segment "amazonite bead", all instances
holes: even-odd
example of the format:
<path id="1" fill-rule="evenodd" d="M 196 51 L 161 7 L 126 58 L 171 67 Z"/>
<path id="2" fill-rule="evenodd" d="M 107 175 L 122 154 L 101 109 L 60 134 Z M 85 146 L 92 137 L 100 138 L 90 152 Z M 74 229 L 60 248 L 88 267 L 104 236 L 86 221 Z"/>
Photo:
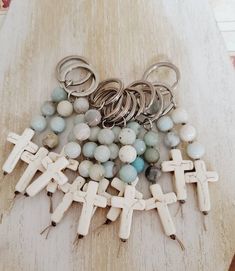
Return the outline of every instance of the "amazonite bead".
<path id="1" fill-rule="evenodd" d="M 148 131 L 144 136 L 144 141 L 147 146 L 152 147 L 156 146 L 156 144 L 157 144 L 159 140 L 158 135 L 156 132 L 152 131 Z"/>
<path id="2" fill-rule="evenodd" d="M 145 167 L 145 163 L 143 159 L 141 157 L 137 157 L 131 164 L 133 166 L 134 166 L 137 172 L 138 173 L 139 173 L 143 172 Z"/>
<path id="3" fill-rule="evenodd" d="M 71 142 L 67 143 L 64 147 L 64 154 L 69 157 L 69 158 L 74 159 L 78 158 L 81 153 L 81 148 L 79 144 L 75 142 Z"/>
<path id="4" fill-rule="evenodd" d="M 56 116 L 57 117 L 53 117 L 50 121 L 50 127 L 52 131 L 56 133 L 60 133 L 64 131 L 66 126 L 65 120 L 63 118 Z"/>
<path id="5" fill-rule="evenodd" d="M 94 154 L 96 147 L 97 149 L 97 144 L 93 142 L 88 142 L 84 144 L 82 150 L 83 155 L 88 158 L 94 158 Z"/>
<path id="6" fill-rule="evenodd" d="M 173 132 L 168 132 L 164 137 L 164 141 L 165 145 L 169 148 L 173 148 L 180 144 L 180 139 L 178 135 L 176 134 L 178 133 L 176 133 L 172 131 Z"/>
<path id="7" fill-rule="evenodd" d="M 77 140 L 82 141 L 83 141 L 89 138 L 90 134 L 90 127 L 85 123 L 80 123 L 76 125 L 75 125 L 73 129 L 73 132 Z"/>
<path id="8" fill-rule="evenodd" d="M 131 145 L 135 142 L 136 138 L 136 134 L 135 133 L 132 129 L 128 128 L 123 128 L 120 133 L 119 136 L 119 140 L 121 144 L 126 145 Z"/>
<path id="9" fill-rule="evenodd" d="M 114 140 L 115 143 L 119 142 L 119 135 L 121 131 L 121 128 L 118 126 L 114 126 L 112 129 L 113 132 L 115 137 Z"/>
<path id="10" fill-rule="evenodd" d="M 59 87 L 56 87 L 52 92 L 51 97 L 53 102 L 59 102 L 63 100 L 66 100 L 67 98 L 67 94 L 65 90 Z"/>
<path id="11" fill-rule="evenodd" d="M 114 162 L 112 161 L 108 161 L 102 164 L 105 170 L 105 174 L 104 177 L 107 178 L 112 178 L 116 175 L 117 171 L 117 168 Z"/>
<path id="12" fill-rule="evenodd" d="M 187 146 L 187 153 L 189 157 L 196 160 L 197 159 L 198 159 L 202 158 L 205 153 L 205 149 L 204 146 L 200 143 L 196 141 L 192 143 Z"/>
<path id="13" fill-rule="evenodd" d="M 137 177 L 137 172 L 134 166 L 127 164 L 129 165 L 123 165 L 120 170 L 119 172 L 119 176 L 122 181 L 126 183 L 131 183 L 135 181 Z"/>
<path id="14" fill-rule="evenodd" d="M 87 111 L 88 111 L 89 107 L 89 103 L 87 99 L 82 97 L 81 98 L 77 98 L 74 102 L 74 111 L 77 113 L 83 113 Z"/>
<path id="15" fill-rule="evenodd" d="M 85 120 L 89 126 L 97 126 L 101 121 L 101 115 L 99 111 L 94 109 L 92 109 L 88 110 L 85 114 Z"/>
<path id="16" fill-rule="evenodd" d="M 92 180 L 96 181 L 100 181 L 104 178 L 105 174 L 105 170 L 103 166 L 104 165 L 98 164 L 93 164 L 89 169 L 89 176 Z"/>
<path id="17" fill-rule="evenodd" d="M 60 116 L 65 117 L 69 117 L 73 112 L 73 107 L 72 103 L 68 102 L 70 101 L 65 100 L 60 102 L 59 103 L 57 106 L 57 111 Z"/>
<path id="18" fill-rule="evenodd" d="M 91 161 L 87 160 L 83 160 L 79 165 L 79 166 L 78 170 L 80 175 L 85 178 L 89 177 L 89 171 L 90 167 L 94 164 Z"/>
<path id="19" fill-rule="evenodd" d="M 159 118 L 157 122 L 157 127 L 161 132 L 165 132 L 170 131 L 173 127 L 173 123 L 172 119 L 168 116 L 164 116 L 160 118 Z"/>
<path id="20" fill-rule="evenodd" d="M 137 153 L 134 147 L 130 145 L 126 145 L 122 147 L 121 147 L 119 151 L 119 159 L 124 163 L 131 163 L 136 159 Z"/>
<path id="21" fill-rule="evenodd" d="M 117 144 L 113 143 L 109 145 L 108 146 L 108 147 L 110 151 L 110 160 L 113 160 L 117 158 L 119 153 L 119 148 Z"/>
<path id="22" fill-rule="evenodd" d="M 93 142 L 98 141 L 98 135 L 101 129 L 100 127 L 96 126 L 95 127 L 91 127 L 90 129 L 90 133 L 89 140 L 91 141 L 95 141 Z"/>
<path id="23" fill-rule="evenodd" d="M 127 128 L 129 128 L 133 130 L 135 133 L 137 137 L 140 131 L 141 126 L 138 122 L 132 121 L 127 124 Z"/>
<path id="24" fill-rule="evenodd" d="M 85 115 L 83 114 L 79 114 L 75 116 L 73 120 L 74 125 L 81 123 L 85 123 Z"/>
<path id="25" fill-rule="evenodd" d="M 181 140 L 186 142 L 190 142 L 194 140 L 196 137 L 196 130 L 192 125 L 188 124 L 185 125 L 184 125 L 180 128 L 179 135 Z"/>
<path id="26" fill-rule="evenodd" d="M 137 155 L 142 155 L 146 150 L 146 145 L 144 141 L 140 139 L 136 139 L 133 145 L 134 148 L 136 149 Z"/>
<path id="27" fill-rule="evenodd" d="M 174 110 L 173 111 L 171 115 L 171 117 L 174 123 L 177 124 L 186 124 L 188 121 L 188 113 L 183 108 L 179 107 Z"/>
<path id="28" fill-rule="evenodd" d="M 145 160 L 149 163 L 155 163 L 159 160 L 160 156 L 159 152 L 156 149 L 152 148 L 147 148 L 146 152 L 145 150 L 144 156 Z"/>
<path id="29" fill-rule="evenodd" d="M 101 129 L 99 133 L 98 134 L 98 142 L 101 144 L 109 145 L 113 143 L 115 137 L 113 131 L 111 129 L 105 128 L 106 129 Z"/>
<path id="30" fill-rule="evenodd" d="M 94 152 L 94 158 L 98 161 L 102 163 L 103 163 L 109 160 L 110 156 L 110 152 L 109 148 L 105 145 L 101 145 L 97 147 Z"/>
<path id="31" fill-rule="evenodd" d="M 55 114 L 56 108 L 54 103 L 50 101 L 46 101 L 46 103 L 45 101 L 41 107 L 41 112 L 43 116 L 51 116 Z"/>
<path id="32" fill-rule="evenodd" d="M 31 124 L 30 125 L 32 129 L 38 132 L 41 132 L 45 130 L 47 125 L 46 119 L 42 116 L 40 115 L 36 115 L 38 116 L 34 116 L 31 121 Z"/>

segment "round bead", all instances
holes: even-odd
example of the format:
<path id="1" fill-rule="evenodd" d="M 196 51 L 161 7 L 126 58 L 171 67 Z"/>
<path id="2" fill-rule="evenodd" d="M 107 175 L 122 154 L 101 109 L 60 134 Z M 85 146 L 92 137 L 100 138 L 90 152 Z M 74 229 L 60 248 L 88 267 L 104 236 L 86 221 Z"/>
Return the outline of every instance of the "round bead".
<path id="1" fill-rule="evenodd" d="M 81 176 L 86 178 L 89 177 L 89 171 L 90 167 L 94 164 L 91 161 L 87 160 L 83 160 L 80 164 L 78 169 L 79 173 Z"/>
<path id="2" fill-rule="evenodd" d="M 158 179 L 159 179 L 161 175 L 161 171 L 158 167 L 154 166 L 150 166 L 146 169 L 145 174 L 145 175 L 148 181 L 152 183 L 156 183 Z"/>
<path id="3" fill-rule="evenodd" d="M 53 102 L 59 102 L 63 100 L 66 100 L 67 98 L 67 94 L 65 90 L 59 87 L 57 87 L 52 91 L 51 98 Z"/>
<path id="4" fill-rule="evenodd" d="M 170 131 L 173 127 L 173 123 L 172 119 L 168 116 L 164 116 L 160 118 L 159 118 L 157 122 L 157 127 L 161 132 L 165 132 Z"/>
<path id="5" fill-rule="evenodd" d="M 89 124 L 87 125 L 94 127 L 92 126 L 96 126 L 100 123 L 101 119 L 101 115 L 99 111 L 94 109 L 92 109 L 88 110 L 85 114 L 85 121 Z"/>
<path id="6" fill-rule="evenodd" d="M 177 124 L 186 124 L 188 121 L 188 115 L 185 109 L 179 107 L 174 110 L 173 111 L 171 115 L 171 117 L 174 123 Z"/>
<path id="7" fill-rule="evenodd" d="M 93 142 L 98 141 L 98 135 L 101 129 L 100 127 L 96 126 L 92 127 L 90 129 L 91 132 L 90 133 L 89 140 L 91 141 L 95 141 Z"/>
<path id="8" fill-rule="evenodd" d="M 144 136 L 144 141 L 147 146 L 152 147 L 156 146 L 156 144 L 157 144 L 159 140 L 158 138 L 158 134 L 156 132 L 152 131 L 148 131 Z"/>
<path id="9" fill-rule="evenodd" d="M 75 116 L 73 120 L 74 125 L 81 123 L 84 123 L 85 121 L 85 115 L 83 114 L 79 114 Z"/>
<path id="10" fill-rule="evenodd" d="M 130 145 L 126 145 L 122 147 L 121 148 L 119 151 L 119 159 L 124 163 L 131 163 L 136 159 L 137 153 L 134 147 Z"/>
<path id="11" fill-rule="evenodd" d="M 102 164 L 105 170 L 105 174 L 104 177 L 107 178 L 112 178 L 116 175 L 117 171 L 117 168 L 114 162 L 112 161 L 108 161 Z"/>
<path id="12" fill-rule="evenodd" d="M 144 156 L 145 160 L 149 163 L 155 163 L 159 160 L 160 156 L 159 152 L 156 149 L 152 148 L 147 148 L 146 152 L 145 150 Z"/>
<path id="13" fill-rule="evenodd" d="M 119 139 L 120 143 L 122 143 L 124 145 L 131 145 L 135 142 L 136 138 L 136 134 L 135 133 L 132 129 L 128 128 L 123 128 L 120 133 L 119 135 Z"/>
<path id="14" fill-rule="evenodd" d="M 34 116 L 31 121 L 31 125 L 30 125 L 32 129 L 38 132 L 40 132 L 44 131 L 47 125 L 46 119 L 43 116 L 39 115 L 38 116 Z"/>
<path id="15" fill-rule="evenodd" d="M 177 147 L 175 146 L 179 145 L 180 141 L 180 139 L 178 135 L 176 134 L 178 133 L 173 132 L 169 132 L 165 135 L 164 140 L 164 142 L 167 147 L 172 148 Z"/>
<path id="16" fill-rule="evenodd" d="M 46 103 L 45 101 L 41 107 L 41 112 L 43 116 L 51 116 L 55 114 L 56 109 L 54 103 L 50 101 L 46 101 Z"/>
<path id="17" fill-rule="evenodd" d="M 59 103 L 57 106 L 57 111 L 60 116 L 65 117 L 69 117 L 73 112 L 73 107 L 72 103 L 68 102 L 70 101 L 65 100 L 60 102 Z"/>
<path id="18" fill-rule="evenodd" d="M 53 117 L 50 121 L 50 127 L 52 131 L 56 133 L 60 133 L 64 131 L 66 126 L 65 120 L 63 118 L 56 116 L 58 117 Z"/>
<path id="19" fill-rule="evenodd" d="M 97 144 L 93 142 L 88 142 L 84 144 L 82 150 L 83 155 L 88 158 L 94 158 L 94 154 L 96 147 L 97 149 Z"/>
<path id="20" fill-rule="evenodd" d="M 103 163 L 109 160 L 110 156 L 110 152 L 109 148 L 105 145 L 101 145 L 99 146 L 95 149 L 94 156 L 96 160 L 102 163 Z"/>
<path id="21" fill-rule="evenodd" d="M 98 140 L 100 144 L 102 144 L 109 145 L 113 143 L 115 137 L 113 131 L 111 129 L 105 128 L 106 129 L 101 129 L 98 135 Z"/>
<path id="22" fill-rule="evenodd" d="M 110 151 L 110 159 L 113 160 L 117 158 L 119 153 L 119 148 L 117 144 L 113 143 L 108 146 L 108 147 Z"/>
<path id="23" fill-rule="evenodd" d="M 77 140 L 82 141 L 83 141 L 89 138 L 90 134 L 90 127 L 85 123 L 80 123 L 76 125 L 75 125 L 73 129 L 73 132 Z"/>
<path id="24" fill-rule="evenodd" d="M 89 108 L 89 103 L 87 99 L 82 97 L 81 98 L 77 98 L 74 102 L 74 111 L 78 113 L 82 113 L 86 112 Z"/>
<path id="25" fill-rule="evenodd" d="M 205 149 L 203 145 L 196 141 L 192 143 L 187 146 L 187 153 L 189 157 L 196 160 L 196 159 L 200 159 L 205 153 Z"/>
<path id="26" fill-rule="evenodd" d="M 71 142 L 67 143 L 64 147 L 64 151 L 65 155 L 72 159 L 78 158 L 78 156 L 79 156 L 81 152 L 81 148 L 79 144 L 75 142 Z"/>
<path id="27" fill-rule="evenodd" d="M 130 165 L 123 165 L 120 170 L 119 172 L 119 176 L 122 181 L 126 183 L 131 183 L 135 181 L 137 177 L 137 172 L 134 166 Z"/>
<path id="28" fill-rule="evenodd" d="M 50 132 L 47 133 L 46 136 L 43 137 L 42 142 L 43 146 L 44 146 L 50 149 L 55 148 L 57 145 L 58 147 L 59 141 L 59 137 L 54 133 L 50 131 Z"/>
<path id="29" fill-rule="evenodd" d="M 121 128 L 118 126 L 114 126 L 112 129 L 113 132 L 115 137 L 114 140 L 115 143 L 119 142 L 119 135 L 121 131 Z"/>
<path id="30" fill-rule="evenodd" d="M 140 157 L 138 157 L 130 164 L 133 166 L 134 166 L 137 172 L 138 173 L 144 172 L 143 171 L 145 167 L 145 163 L 144 160 Z"/>
<path id="31" fill-rule="evenodd" d="M 92 180 L 96 181 L 100 181 L 104 178 L 105 174 L 105 170 L 103 166 L 99 164 L 93 164 L 89 169 L 89 176 Z"/>
<path id="32" fill-rule="evenodd" d="M 138 122 L 132 121 L 127 124 L 127 128 L 129 128 L 133 130 L 135 132 L 136 136 L 139 134 L 141 126 Z"/>
<path id="33" fill-rule="evenodd" d="M 180 129 L 179 134 L 181 140 L 186 142 L 190 142 L 194 140 L 196 136 L 196 130 L 192 125 L 186 124 L 187 125 L 183 125 Z"/>
<path id="34" fill-rule="evenodd" d="M 146 145 L 144 141 L 140 139 L 136 139 L 133 145 L 134 148 L 136 149 L 137 155 L 142 155 L 146 150 Z"/>

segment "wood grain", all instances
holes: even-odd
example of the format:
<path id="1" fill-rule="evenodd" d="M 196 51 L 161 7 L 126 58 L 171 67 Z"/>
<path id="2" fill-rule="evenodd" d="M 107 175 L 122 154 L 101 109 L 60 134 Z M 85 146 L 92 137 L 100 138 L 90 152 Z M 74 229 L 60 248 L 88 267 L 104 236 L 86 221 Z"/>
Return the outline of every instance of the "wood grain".
<path id="1" fill-rule="evenodd" d="M 81 208 L 76 205 L 66 214 L 65 218 L 50 234 L 48 241 L 38 234 L 49 222 L 48 199 L 43 192 L 31 199 L 18 198 L 10 213 L 6 213 L 11 201 L 13 188 L 26 166 L 20 163 L 12 174 L 1 179 L 0 192 L 0 205 L 5 214 L 0 228 L 0 270 L 4 271 L 99 270 L 134 270 L 227 271 L 235 250 L 235 194 L 234 171 L 235 149 L 234 145 L 235 131 L 234 114 L 235 83 L 233 71 L 207 1 L 145 0 L 50 0 L 22 0 L 13 2 L 0 33 L 0 81 L 1 113 L 0 160 L 1 166 L 13 146 L 5 142 L 9 131 L 20 133 L 28 126 L 31 116 L 39 112 L 41 103 L 50 97 L 51 90 L 57 85 L 54 72 L 55 65 L 62 57 L 72 54 L 85 55 L 97 69 L 102 79 L 109 77 L 120 77 L 127 83 L 140 78 L 147 66 L 158 60 L 170 60 L 181 69 L 182 78 L 177 94 L 177 101 L 188 110 L 193 124 L 197 127 L 199 140 L 205 144 L 207 152 L 205 159 L 209 170 L 218 170 L 220 181 L 210 186 L 212 211 L 208 218 L 208 231 L 204 232 L 201 214 L 198 210 L 196 193 L 192 186 L 188 187 L 188 201 L 184 208 L 184 220 L 179 215 L 174 218 L 178 236 L 184 243 L 186 251 L 182 252 L 175 242 L 164 236 L 156 211 L 142 212 L 136 211 L 133 218 L 132 234 L 128 242 L 120 246 L 118 235 L 119 222 L 97 229 L 104 221 L 106 211 L 98 209 L 92 221 L 92 232 L 74 248 L 72 244 L 76 234 L 77 223 Z M 173 191 L 169 175 L 165 174 L 161 182 L 164 193 Z M 137 187 L 147 199 L 150 195 L 147 182 L 142 178 Z M 177 204 L 169 207 L 172 216 L 178 208 Z M 57 194 L 54 199 L 57 204 L 62 195 Z"/>

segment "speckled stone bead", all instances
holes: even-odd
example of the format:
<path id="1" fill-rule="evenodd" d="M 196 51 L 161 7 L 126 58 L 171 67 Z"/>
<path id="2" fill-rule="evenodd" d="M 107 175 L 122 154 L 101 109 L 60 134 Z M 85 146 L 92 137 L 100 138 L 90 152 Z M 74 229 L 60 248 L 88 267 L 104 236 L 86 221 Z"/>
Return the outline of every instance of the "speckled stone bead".
<path id="1" fill-rule="evenodd" d="M 54 103 L 50 101 L 46 101 L 46 103 L 45 101 L 41 107 L 41 112 L 43 116 L 51 116 L 55 114 L 56 108 Z"/>
<path id="2" fill-rule="evenodd" d="M 124 163 L 131 163 L 136 159 L 137 153 L 134 147 L 130 145 L 126 145 L 122 147 L 121 147 L 119 151 L 119 159 Z"/>
<path id="3" fill-rule="evenodd" d="M 179 135 L 181 140 L 186 142 L 190 142 L 194 140 L 196 137 L 196 130 L 192 125 L 188 124 L 185 125 L 184 125 L 180 128 Z"/>
<path id="4" fill-rule="evenodd" d="M 94 158 L 94 154 L 96 147 L 97 149 L 97 144 L 93 142 L 88 142 L 84 144 L 82 150 L 83 155 L 88 158 Z"/>
<path id="5" fill-rule="evenodd" d="M 75 116 L 73 120 L 73 124 L 75 125 L 81 123 L 85 123 L 85 115 L 83 114 L 79 114 Z"/>
<path id="6" fill-rule="evenodd" d="M 58 135 L 57 135 L 51 131 L 50 131 L 43 137 L 42 142 L 43 146 L 48 148 L 51 149 L 57 147 L 59 143 L 59 139 Z"/>
<path id="7" fill-rule="evenodd" d="M 134 148 L 136 149 L 137 155 L 142 155 L 146 150 L 146 145 L 144 141 L 140 139 L 136 139 L 133 145 Z"/>
<path id="8" fill-rule="evenodd" d="M 93 164 L 89 169 L 89 176 L 92 180 L 96 181 L 100 181 L 104 178 L 105 174 L 105 170 L 103 166 L 104 165 L 98 164 Z"/>
<path id="9" fill-rule="evenodd" d="M 96 126 L 90 128 L 90 133 L 89 140 L 94 142 L 98 141 L 98 135 L 101 129 L 100 127 Z"/>
<path id="10" fill-rule="evenodd" d="M 34 116 L 31 121 L 31 124 L 30 125 L 32 129 L 38 132 L 41 132 L 45 130 L 47 125 L 46 119 L 42 116 L 40 115 L 36 115 L 38 116 Z"/>
<path id="11" fill-rule="evenodd" d="M 110 156 L 110 151 L 108 147 L 109 146 L 103 145 L 98 146 L 95 150 L 94 155 L 94 157 L 95 159 L 100 162 L 103 163 L 109 160 Z"/>
<path id="12" fill-rule="evenodd" d="M 75 142 L 71 142 L 67 143 L 64 147 L 64 154 L 69 157 L 69 158 L 74 159 L 78 158 L 81 152 L 81 148 L 79 144 Z"/>
<path id="13" fill-rule="evenodd" d="M 108 146 L 108 147 L 110 151 L 110 160 L 115 160 L 118 156 L 119 152 L 119 148 L 117 144 L 113 143 L 109 145 Z"/>
<path id="14" fill-rule="evenodd" d="M 64 131 L 66 127 L 66 124 L 64 119 L 60 117 L 56 116 L 57 117 L 53 117 L 50 121 L 50 127 L 52 131 L 56 133 L 60 133 Z"/>
<path id="15" fill-rule="evenodd" d="M 144 136 L 144 140 L 145 144 L 149 147 L 153 147 L 157 145 L 155 144 L 157 144 L 159 140 L 158 135 L 156 132 L 152 131 L 148 131 Z"/>
<path id="16" fill-rule="evenodd" d="M 135 133 L 137 137 L 140 131 L 141 126 L 138 122 L 134 121 L 132 121 L 127 124 L 127 128 L 129 128 L 133 130 Z"/>
<path id="17" fill-rule="evenodd" d="M 188 121 L 188 113 L 183 108 L 179 107 L 174 110 L 173 111 L 171 115 L 171 117 L 174 123 L 177 124 L 186 124 Z"/>
<path id="18" fill-rule="evenodd" d="M 161 176 L 161 172 L 160 168 L 159 168 L 155 166 L 150 166 L 146 169 L 145 174 L 145 175 L 148 181 L 152 183 L 156 183 L 160 177 Z"/>
<path id="19" fill-rule="evenodd" d="M 94 164 L 91 161 L 87 160 L 83 160 L 79 165 L 79 166 L 78 170 L 80 175 L 85 178 L 89 177 L 89 171 L 90 167 Z"/>
<path id="20" fill-rule="evenodd" d="M 137 177 L 137 172 L 134 166 L 127 164 L 128 165 L 123 165 L 120 170 L 119 172 L 119 176 L 122 181 L 126 183 L 130 183 L 134 182 Z"/>
<path id="21" fill-rule="evenodd" d="M 101 121 L 101 115 L 99 111 L 94 109 L 92 109 L 88 110 L 85 114 L 85 120 L 89 126 L 94 127 L 92 126 L 97 126 Z"/>
<path id="22" fill-rule="evenodd" d="M 145 166 L 145 162 L 141 157 L 137 157 L 131 164 L 133 166 L 134 166 L 138 174 L 139 173 L 140 173 L 144 171 Z"/>
<path id="23" fill-rule="evenodd" d="M 160 156 L 159 152 L 156 149 L 152 148 L 147 148 L 146 152 L 145 150 L 144 156 L 145 160 L 149 163 L 155 163 L 159 160 Z"/>
<path id="24" fill-rule="evenodd" d="M 60 116 L 65 117 L 69 117 L 73 112 L 73 107 L 72 103 L 71 103 L 68 101 L 64 100 L 64 101 L 59 102 L 57 106 L 57 111 Z"/>
<path id="25" fill-rule="evenodd" d="M 189 157 L 196 160 L 197 159 L 198 159 L 202 158 L 205 153 L 205 149 L 204 146 L 200 143 L 196 141 L 192 143 L 187 146 L 187 153 Z"/>
<path id="26" fill-rule="evenodd" d="M 59 102 L 63 100 L 66 100 L 67 98 L 67 94 L 65 90 L 59 87 L 57 87 L 52 91 L 51 98 L 53 102 Z"/>
<path id="27" fill-rule="evenodd" d="M 173 132 L 168 132 L 164 137 L 164 144 L 169 148 L 173 148 L 179 145 L 180 143 L 180 139 L 178 135 L 176 134 L 178 133 L 176 133 L 172 131 Z"/>
<path id="28" fill-rule="evenodd" d="M 105 174 L 104 177 L 110 179 L 108 178 L 112 178 L 116 175 L 117 171 L 117 168 L 114 162 L 112 161 L 108 161 L 102 164 L 105 170 Z"/>
<path id="29" fill-rule="evenodd" d="M 77 140 L 82 141 L 83 141 L 89 138 L 90 134 L 90 127 L 85 123 L 80 123 L 76 125 L 75 125 L 73 129 L 73 132 Z"/>
<path id="30" fill-rule="evenodd" d="M 161 132 L 165 132 L 170 131 L 173 127 L 173 123 L 172 119 L 168 116 L 164 116 L 160 118 L 159 118 L 157 122 L 157 127 Z"/>
<path id="31" fill-rule="evenodd" d="M 77 113 L 83 113 L 87 111 L 88 111 L 89 107 L 89 103 L 87 99 L 82 97 L 78 98 L 74 101 L 74 111 Z"/>
<path id="32" fill-rule="evenodd" d="M 98 141 L 100 144 L 109 145 L 113 143 L 115 136 L 112 130 L 107 128 L 103 129 L 102 128 L 98 134 Z"/>
<path id="33" fill-rule="evenodd" d="M 119 136 L 119 140 L 121 144 L 126 145 L 131 145 L 135 142 L 136 138 L 136 134 L 135 133 L 132 129 L 128 128 L 123 128 L 120 133 Z"/>
<path id="34" fill-rule="evenodd" d="M 119 141 L 119 135 L 121 131 L 121 128 L 118 126 L 114 126 L 112 129 L 113 132 L 115 137 L 114 140 L 115 143 L 118 143 Z"/>

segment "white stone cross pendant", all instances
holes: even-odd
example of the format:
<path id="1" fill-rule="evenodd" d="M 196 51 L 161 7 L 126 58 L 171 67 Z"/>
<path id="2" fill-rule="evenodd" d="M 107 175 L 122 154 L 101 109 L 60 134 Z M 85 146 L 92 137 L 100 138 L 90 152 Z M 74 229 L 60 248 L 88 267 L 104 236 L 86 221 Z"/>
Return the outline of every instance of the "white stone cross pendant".
<path id="1" fill-rule="evenodd" d="M 205 214 L 207 214 L 209 210 L 210 211 L 211 207 L 209 190 L 208 186 L 208 182 L 214 182 L 218 181 L 218 175 L 216 172 L 210 171 L 206 171 L 206 169 L 205 162 L 201 160 L 195 160 L 194 163 L 195 168 L 195 172 L 185 173 L 186 183 L 196 183 L 197 185 L 197 192 L 199 204 L 199 210 Z"/>
<path id="2" fill-rule="evenodd" d="M 68 167 L 69 162 L 65 157 L 61 157 L 56 160 L 55 162 L 50 158 L 47 155 L 42 161 L 42 165 L 44 166 L 45 170 L 35 181 L 30 184 L 26 190 L 26 195 L 30 196 L 34 196 L 44 189 L 51 180 L 53 180 L 60 185 L 64 184 L 68 181 L 68 177 L 61 171 Z"/>
<path id="3" fill-rule="evenodd" d="M 28 128 L 26 128 L 23 133 L 24 134 L 20 135 L 13 133 L 12 132 L 8 134 L 7 140 L 15 145 L 13 149 L 4 164 L 2 168 L 4 174 L 11 173 L 14 169 L 17 163 L 20 159 L 23 152 L 26 150 L 31 153 L 36 153 L 37 149 L 38 151 L 38 146 L 32 142 L 31 141 L 35 133 L 32 129 Z"/>
<path id="4" fill-rule="evenodd" d="M 141 199 L 137 199 L 135 198 L 136 194 L 136 190 L 134 186 L 128 185 L 126 185 L 124 195 L 124 197 L 113 196 L 111 199 L 111 204 L 113 207 L 120 208 L 122 209 L 121 216 L 120 227 L 119 232 L 119 236 L 122 241 L 126 241 L 129 238 L 130 234 L 132 221 L 133 211 L 136 210 L 144 210 L 145 208 L 145 200 Z"/>
<path id="5" fill-rule="evenodd" d="M 22 193 L 26 192 L 25 191 L 25 190 L 32 180 L 35 175 L 37 171 L 44 172 L 45 170 L 41 162 L 47 155 L 48 154 L 48 150 L 46 148 L 42 147 L 36 152 L 38 153 L 34 154 L 33 154 L 25 150 L 21 156 L 21 159 L 28 164 L 27 168 L 26 169 L 21 177 L 17 183 L 15 189 L 15 194 Z"/>
<path id="6" fill-rule="evenodd" d="M 159 184 L 154 184 L 150 186 L 150 190 L 153 197 L 149 199 L 146 200 L 146 205 L 145 210 L 157 209 L 160 219 L 166 235 L 169 236 L 176 234 L 176 230 L 173 222 L 168 208 L 168 204 L 171 204 L 177 202 L 177 198 L 175 194 L 176 193 L 170 192 L 172 193 L 163 194 L 161 187 Z"/>
<path id="7" fill-rule="evenodd" d="M 87 187 L 87 191 L 79 191 L 74 194 L 74 199 L 75 201 L 83 203 L 82 211 L 79 220 L 77 231 L 79 238 L 83 238 L 82 237 L 87 235 L 88 233 L 93 212 L 94 207 L 98 207 L 105 208 L 107 205 L 107 199 L 103 196 L 101 196 L 97 194 L 99 185 L 100 184 L 94 181 L 90 181 Z"/>
<path id="8" fill-rule="evenodd" d="M 172 160 L 162 162 L 162 171 L 165 172 L 174 172 L 174 176 L 175 186 L 177 198 L 181 203 L 184 203 L 187 197 L 186 185 L 185 180 L 185 171 L 194 169 L 193 168 L 193 162 L 190 160 L 183 160 L 182 158 L 181 151 L 178 149 L 171 149 L 170 152 Z"/>

